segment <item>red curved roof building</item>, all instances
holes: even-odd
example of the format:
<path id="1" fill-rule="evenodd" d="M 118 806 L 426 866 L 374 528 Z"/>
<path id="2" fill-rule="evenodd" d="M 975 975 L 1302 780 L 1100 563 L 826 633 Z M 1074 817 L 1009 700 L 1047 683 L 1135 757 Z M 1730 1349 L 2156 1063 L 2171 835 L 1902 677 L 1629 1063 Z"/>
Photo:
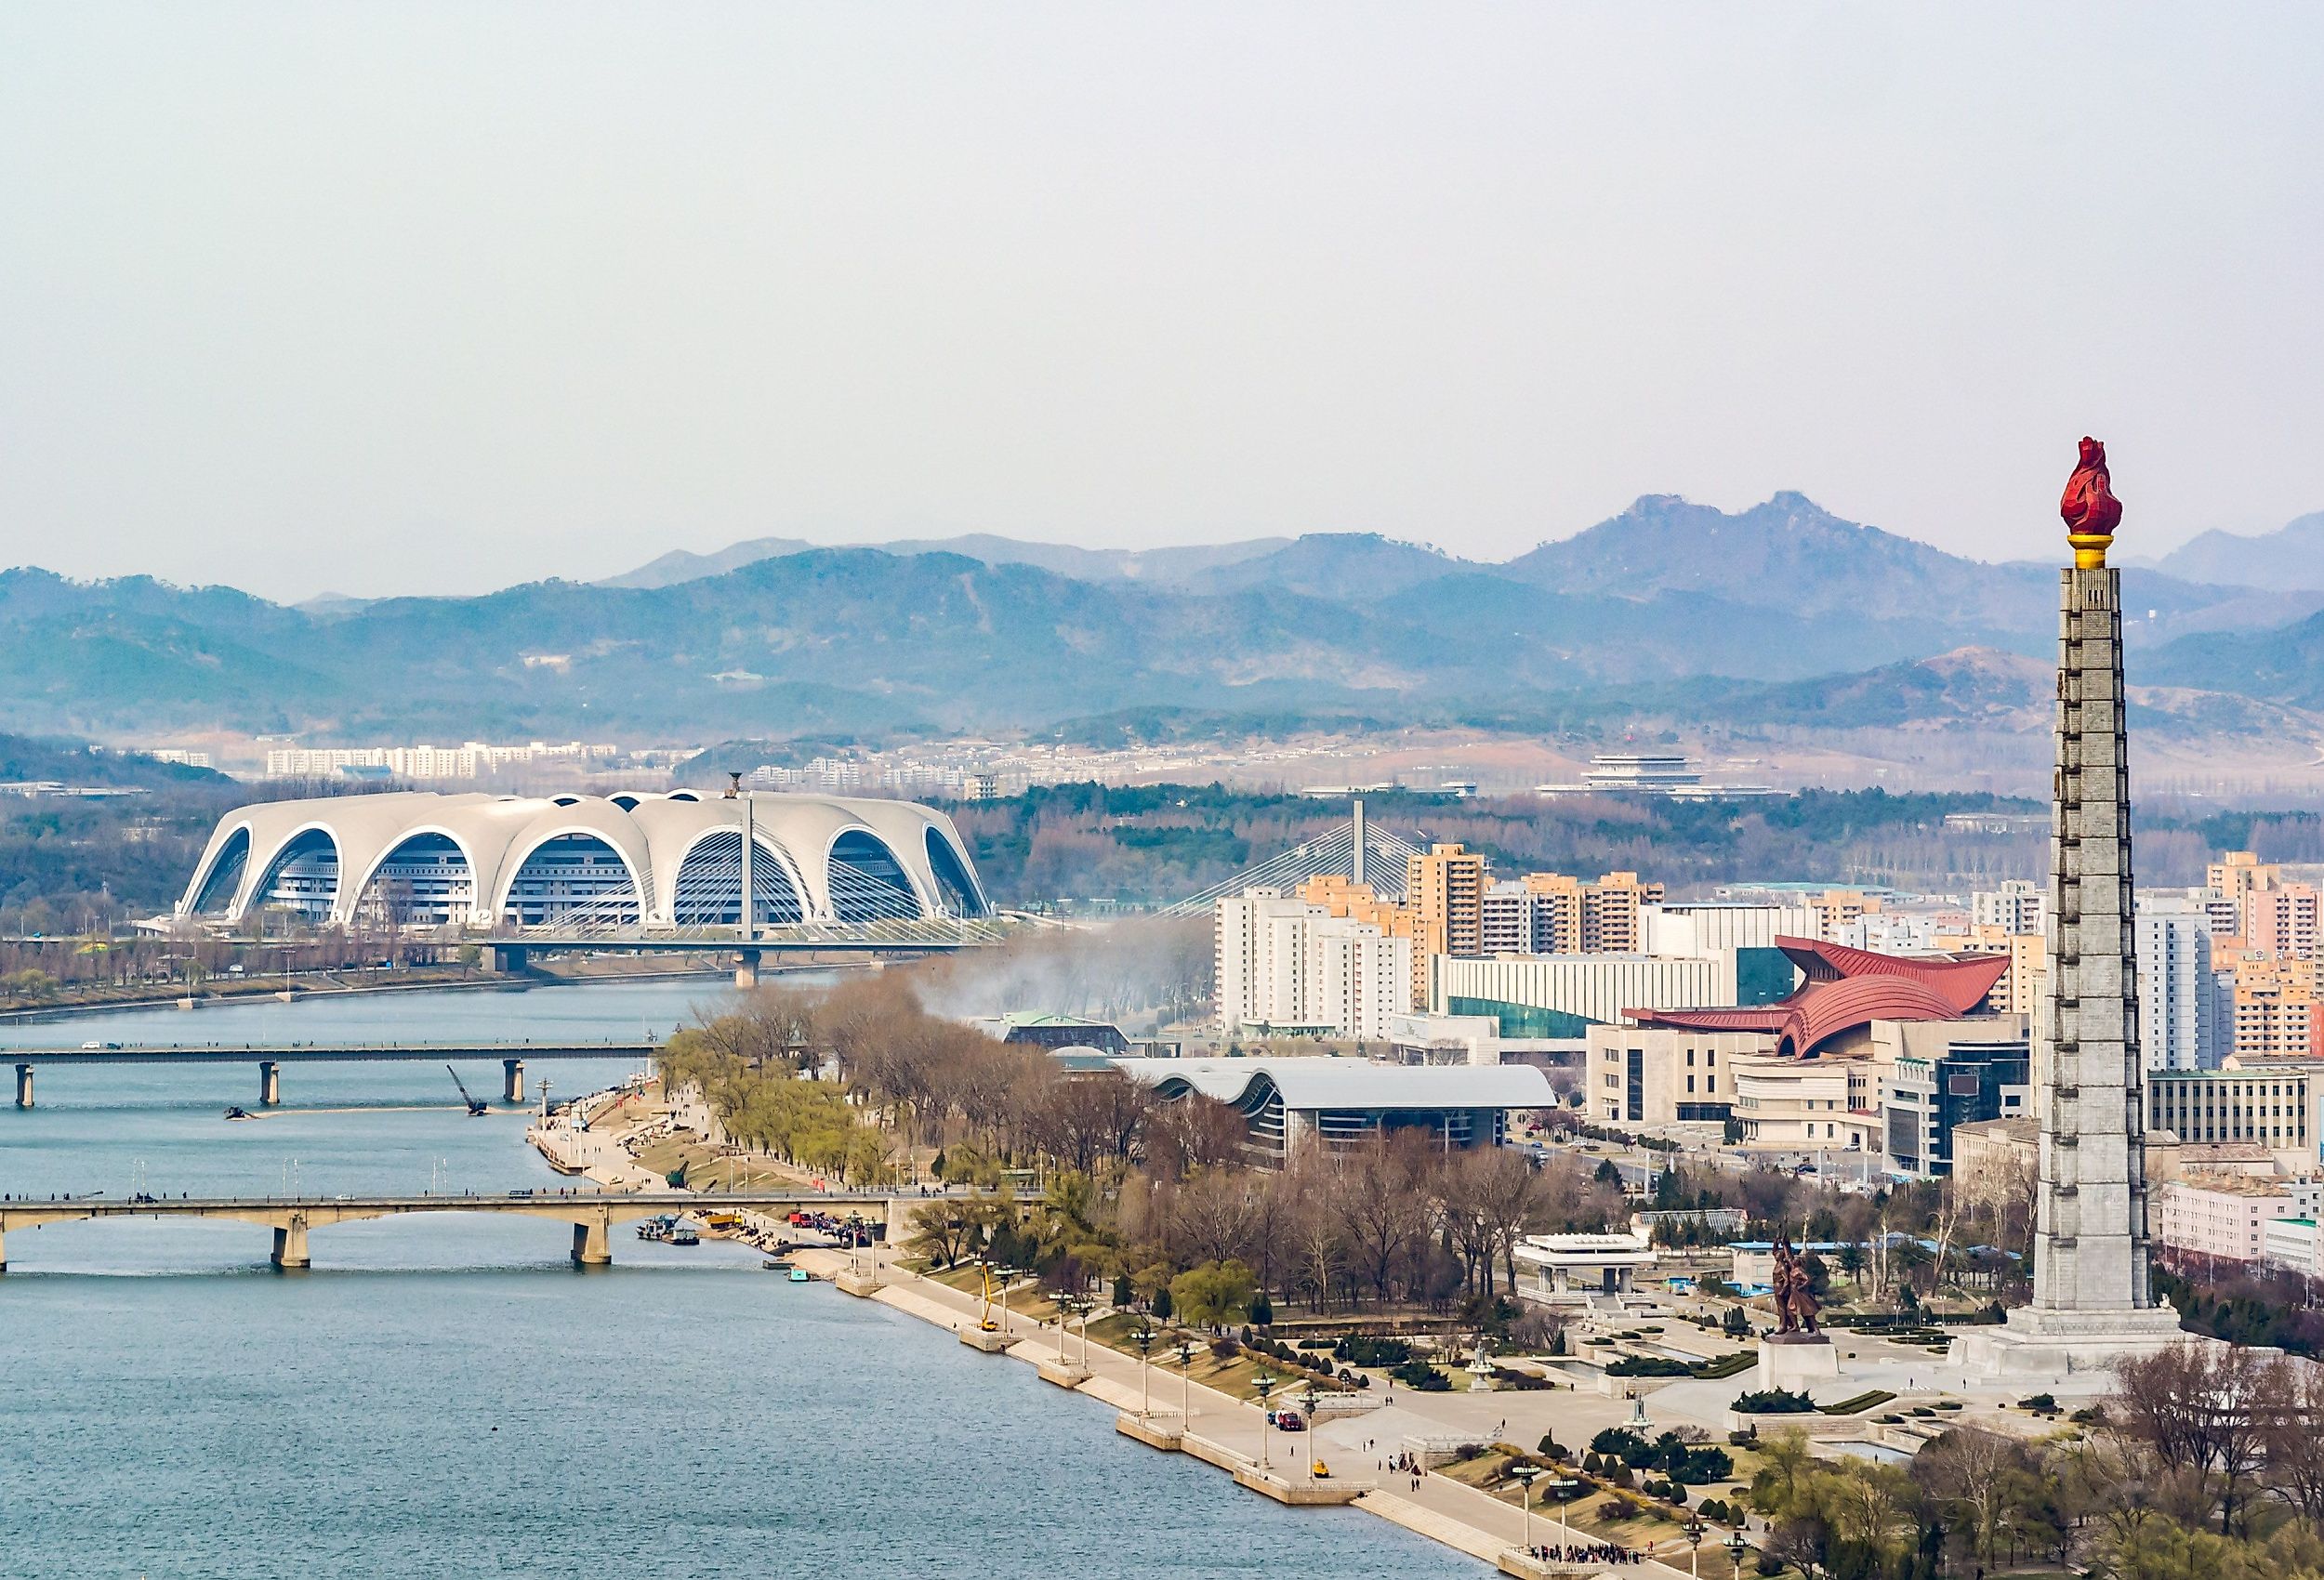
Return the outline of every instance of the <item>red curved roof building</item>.
<path id="1" fill-rule="evenodd" d="M 2007 956 L 1903 957 L 1796 937 L 1778 937 L 1775 942 L 1801 971 L 1805 981 L 1787 997 L 1767 1005 L 1745 1007 L 1686 1009 L 1626 1009 L 1624 1014 L 1641 1026 L 1772 1034 L 1779 1055 L 1811 1057 L 1864 1040 L 1874 1020 L 1911 1021 L 1960 1020 L 1975 1010 L 2010 966 Z"/>

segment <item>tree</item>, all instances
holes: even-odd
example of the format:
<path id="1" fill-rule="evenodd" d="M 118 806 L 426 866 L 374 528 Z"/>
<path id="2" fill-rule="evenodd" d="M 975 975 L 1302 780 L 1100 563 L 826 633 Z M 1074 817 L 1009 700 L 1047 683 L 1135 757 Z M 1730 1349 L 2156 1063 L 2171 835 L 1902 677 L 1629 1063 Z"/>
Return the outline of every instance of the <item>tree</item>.
<path id="1" fill-rule="evenodd" d="M 1258 1293 L 1250 1269 L 1239 1260 L 1211 1261 L 1177 1275 L 1165 1294 L 1180 1320 L 1191 1325 L 1215 1328 L 1249 1315 L 1256 1322 L 1251 1307 Z M 1173 1314 L 1162 1307 L 1162 1296 L 1157 1296 L 1155 1314 L 1162 1318 Z"/>

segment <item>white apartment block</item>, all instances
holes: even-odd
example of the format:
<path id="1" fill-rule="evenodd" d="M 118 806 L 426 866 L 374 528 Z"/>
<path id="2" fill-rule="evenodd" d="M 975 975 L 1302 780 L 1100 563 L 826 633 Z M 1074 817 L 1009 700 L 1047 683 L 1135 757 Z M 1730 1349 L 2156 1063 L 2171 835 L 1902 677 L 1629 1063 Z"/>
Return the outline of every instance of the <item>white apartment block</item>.
<path id="1" fill-rule="evenodd" d="M 1998 889 L 1974 891 L 1972 897 L 1972 924 L 1997 927 L 2013 935 L 2038 935 L 2044 932 L 2048 913 L 2048 898 L 2045 889 L 2030 881 L 2020 879 L 2005 880 Z"/>
<path id="2" fill-rule="evenodd" d="M 2134 932 L 2139 990 L 2139 1036 L 2147 1071 L 2216 1069 L 2229 1049 L 2216 1041 L 2222 1025 L 2228 1022 L 2219 1004 L 2220 986 L 2212 966 L 2210 920 L 2202 903 L 2180 895 L 2140 896 L 2135 904 Z"/>
<path id="3" fill-rule="evenodd" d="M 1220 1026 L 1230 1034 L 1248 1029 L 1297 1030 L 1321 1035 L 1385 1039 L 1391 1019 L 1408 1012 L 1412 941 L 1389 936 L 1377 926 L 1330 915 L 1327 909 L 1268 889 L 1256 889 L 1221 900 L 1214 905 L 1214 959 Z"/>

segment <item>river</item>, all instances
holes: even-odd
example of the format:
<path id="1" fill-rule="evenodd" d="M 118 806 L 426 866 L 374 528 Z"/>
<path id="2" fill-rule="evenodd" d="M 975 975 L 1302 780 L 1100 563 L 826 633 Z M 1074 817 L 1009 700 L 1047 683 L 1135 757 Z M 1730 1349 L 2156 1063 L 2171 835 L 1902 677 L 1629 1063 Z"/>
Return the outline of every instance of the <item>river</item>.
<path id="1" fill-rule="evenodd" d="M 1236 1489 L 1216 1470 L 1119 1439 L 1107 1410 L 883 1307 L 767 1275 L 755 1256 L 710 1243 L 692 1250 L 618 1238 L 614 1269 L 576 1274 L 564 1225 L 517 1218 L 424 1216 L 316 1230 L 311 1272 L 284 1275 L 267 1269 L 268 1231 L 244 1225 L 127 1220 L 11 1232 L 0 1300 L 7 1360 L 0 1399 L 0 1576 L 405 1576 L 1087 1575 L 1479 1576 L 1485 1566 L 1352 1510 L 1288 1510 Z M 238 1065 L 42 1070 L 35 1110 L 0 1109 L 0 1191 L 237 1193 L 508 1189 L 561 1183 L 523 1143 L 518 1116 L 469 1119 L 438 1065 L 285 1065 L 284 1109 L 249 1123 L 222 1123 L 221 1107 L 254 1098 L 256 1073 Z M 609 984 L 505 994 L 431 992 L 94 1018 L 5 1029 L 10 1046 L 77 1047 L 83 1040 L 217 1042 L 660 1034 L 720 994 L 699 982 Z M 602 1085 L 627 1072 L 612 1060 L 535 1066 L 565 1090 Z"/>

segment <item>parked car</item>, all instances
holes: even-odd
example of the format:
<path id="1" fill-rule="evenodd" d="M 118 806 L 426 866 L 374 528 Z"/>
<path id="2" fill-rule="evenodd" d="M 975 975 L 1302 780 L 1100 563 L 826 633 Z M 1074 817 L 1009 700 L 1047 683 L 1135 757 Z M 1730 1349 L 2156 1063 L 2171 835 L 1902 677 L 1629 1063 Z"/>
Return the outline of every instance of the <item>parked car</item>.
<path id="1" fill-rule="evenodd" d="M 1270 1422 L 1276 1429 L 1287 1432 L 1299 1432 L 1306 1429 L 1306 1424 L 1301 1415 L 1296 1410 L 1283 1410 L 1270 1413 Z"/>

